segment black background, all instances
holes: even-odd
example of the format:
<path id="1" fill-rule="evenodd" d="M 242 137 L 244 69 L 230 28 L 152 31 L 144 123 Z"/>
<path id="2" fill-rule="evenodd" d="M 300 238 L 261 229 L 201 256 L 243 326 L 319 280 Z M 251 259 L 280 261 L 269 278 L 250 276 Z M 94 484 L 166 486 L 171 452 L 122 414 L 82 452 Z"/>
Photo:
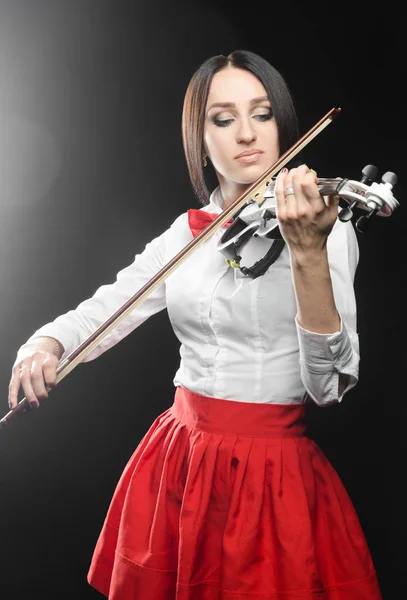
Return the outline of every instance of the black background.
<path id="1" fill-rule="evenodd" d="M 321 176 L 359 178 L 366 163 L 397 173 L 400 180 L 393 191 L 401 206 L 390 219 L 376 218 L 369 233 L 359 234 L 360 260 L 355 282 L 361 354 L 360 381 L 341 404 L 322 410 L 311 404 L 308 414 L 309 432 L 335 467 L 354 502 L 372 554 L 385 600 L 401 599 L 401 566 L 406 563 L 404 469 L 406 446 L 404 435 L 406 351 L 405 284 L 405 203 L 404 100 L 402 88 L 405 77 L 402 19 L 390 3 L 375 10 L 352 2 L 335 5 L 252 2 L 238 6 L 233 2 L 158 2 L 54 0 L 0 1 L 0 155 L 2 192 L 0 196 L 0 335 L 0 417 L 7 412 L 7 389 L 17 348 L 40 326 L 77 305 L 129 263 L 147 242 L 165 230 L 180 213 L 197 205 L 189 180 L 181 140 L 181 116 L 184 93 L 194 71 L 207 57 L 246 48 L 260 54 L 282 72 L 294 95 L 303 134 L 332 107 L 341 107 L 342 113 L 307 149 L 307 161 Z M 163 310 L 97 360 L 77 367 L 37 410 L 25 414 L 0 433 L 0 598 L 6 600 L 101 598 L 85 581 L 90 559 L 117 480 L 131 453 L 157 416 L 173 403 L 173 377 L 179 361 L 178 343 Z"/>

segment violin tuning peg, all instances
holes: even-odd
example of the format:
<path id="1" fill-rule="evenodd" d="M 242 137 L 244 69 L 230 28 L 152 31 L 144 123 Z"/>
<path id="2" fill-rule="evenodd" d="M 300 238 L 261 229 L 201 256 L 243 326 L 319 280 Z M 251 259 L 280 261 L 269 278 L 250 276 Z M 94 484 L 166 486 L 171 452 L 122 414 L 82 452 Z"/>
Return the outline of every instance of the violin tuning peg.
<path id="1" fill-rule="evenodd" d="M 353 213 L 352 209 L 358 204 L 358 200 L 355 200 L 348 206 L 342 209 L 338 215 L 339 220 L 343 222 L 346 222 L 353 218 Z"/>
<path id="2" fill-rule="evenodd" d="M 367 216 L 362 216 L 357 220 L 355 225 L 357 230 L 361 233 L 365 233 L 369 228 L 369 224 L 370 224 L 368 219 Z"/>
<path id="3" fill-rule="evenodd" d="M 384 173 L 382 177 L 382 182 L 384 183 L 388 183 L 392 187 L 397 184 L 398 179 L 397 175 L 393 172 L 387 171 L 389 172 Z"/>
<path id="4" fill-rule="evenodd" d="M 362 175 L 361 183 L 365 183 L 372 182 L 377 178 L 378 174 L 378 169 L 376 166 L 372 165 L 366 165 L 362 170 Z"/>
<path id="5" fill-rule="evenodd" d="M 375 215 L 378 211 L 378 208 L 370 211 L 367 215 L 363 216 L 360 217 L 356 222 L 356 228 L 360 233 L 364 233 L 367 232 L 370 226 L 371 222 L 371 217 Z"/>
<path id="6" fill-rule="evenodd" d="M 353 215 L 353 214 L 352 210 L 348 207 L 345 207 L 340 211 L 338 215 L 338 219 L 342 222 L 346 222 L 352 219 Z"/>

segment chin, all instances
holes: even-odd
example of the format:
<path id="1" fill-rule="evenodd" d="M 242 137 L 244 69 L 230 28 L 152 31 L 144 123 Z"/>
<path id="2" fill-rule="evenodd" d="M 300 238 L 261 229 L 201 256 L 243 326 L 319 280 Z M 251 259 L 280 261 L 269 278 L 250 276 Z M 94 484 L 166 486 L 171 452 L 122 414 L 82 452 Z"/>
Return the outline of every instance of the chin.
<path id="1" fill-rule="evenodd" d="M 256 164 L 252 164 L 250 165 L 241 165 L 238 169 L 234 168 L 229 170 L 218 171 L 215 169 L 217 173 L 220 178 L 226 181 L 232 182 L 236 185 L 249 186 L 260 178 L 266 170 L 264 165 Z"/>
<path id="2" fill-rule="evenodd" d="M 247 169 L 242 173 L 236 174 L 236 182 L 240 184 L 251 184 L 258 180 L 265 171 L 264 167 L 260 168 L 259 165 L 251 165 L 252 169 Z"/>
<path id="3" fill-rule="evenodd" d="M 252 184 L 260 178 L 261 172 L 258 176 L 254 176 L 245 178 L 238 182 L 239 183 L 243 185 L 250 185 Z"/>

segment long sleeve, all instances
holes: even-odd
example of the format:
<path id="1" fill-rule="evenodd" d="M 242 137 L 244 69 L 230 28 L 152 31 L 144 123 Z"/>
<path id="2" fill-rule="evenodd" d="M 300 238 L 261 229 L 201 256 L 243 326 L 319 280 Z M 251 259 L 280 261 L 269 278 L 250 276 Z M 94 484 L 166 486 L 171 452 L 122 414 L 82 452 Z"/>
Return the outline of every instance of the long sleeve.
<path id="1" fill-rule="evenodd" d="M 114 283 L 99 287 L 93 296 L 79 304 L 75 310 L 71 310 L 35 331 L 28 341 L 35 337 L 43 335 L 54 337 L 61 342 L 65 351 L 62 357 L 63 360 L 86 339 L 154 276 L 165 264 L 164 259 L 166 251 L 167 239 L 171 229 L 167 229 L 163 234 L 157 237 L 147 244 L 143 252 L 136 255 L 133 263 L 119 272 Z M 152 315 L 160 311 L 166 307 L 165 289 L 165 282 L 157 288 L 114 329 L 84 358 L 82 362 L 87 362 L 96 358 L 119 342 Z"/>
<path id="2" fill-rule="evenodd" d="M 340 318 L 340 330 L 331 334 L 323 334 L 307 331 L 299 325 L 297 318 L 295 319 L 299 343 L 301 376 L 304 385 L 310 397 L 320 406 L 325 406 L 342 400 L 345 393 L 355 386 L 358 380 L 360 355 L 357 328 L 356 301 L 354 290 L 354 280 L 359 258 L 359 252 L 357 238 L 351 222 L 343 223 L 338 219 L 327 241 L 328 258 L 335 302 Z M 341 396 L 338 396 L 339 375 L 349 375 L 348 384 Z"/>

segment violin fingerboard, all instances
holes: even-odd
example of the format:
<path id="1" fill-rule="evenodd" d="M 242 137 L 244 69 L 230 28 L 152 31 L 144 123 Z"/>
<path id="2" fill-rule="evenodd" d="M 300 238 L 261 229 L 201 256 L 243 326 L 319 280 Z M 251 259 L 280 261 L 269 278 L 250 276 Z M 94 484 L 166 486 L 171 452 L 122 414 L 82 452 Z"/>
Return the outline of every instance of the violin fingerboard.
<path id="1" fill-rule="evenodd" d="M 338 186 L 341 181 L 341 179 L 321 179 L 323 178 L 319 179 L 318 187 L 319 191 L 322 196 L 327 196 L 335 194 Z"/>
<path id="2" fill-rule="evenodd" d="M 321 195 L 324 196 L 332 195 L 336 193 L 337 188 L 339 184 L 344 179 L 338 178 L 339 179 L 329 178 L 319 178 L 318 188 Z M 274 190 L 275 180 L 273 180 L 271 184 L 267 187 L 268 191 L 274 195 Z"/>

